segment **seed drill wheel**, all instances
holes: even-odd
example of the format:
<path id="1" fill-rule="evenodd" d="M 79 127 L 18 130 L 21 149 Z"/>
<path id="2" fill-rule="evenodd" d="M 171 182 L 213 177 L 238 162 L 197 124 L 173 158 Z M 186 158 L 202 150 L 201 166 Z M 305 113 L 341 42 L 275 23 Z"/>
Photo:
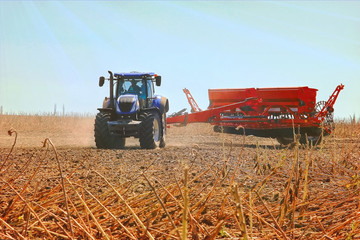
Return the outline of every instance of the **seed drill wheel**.
<path id="1" fill-rule="evenodd" d="M 96 115 L 94 130 L 95 136 L 96 147 L 102 149 L 120 149 L 124 148 L 125 144 L 125 138 L 122 138 L 118 136 L 110 134 L 107 123 L 110 119 L 110 115 L 106 113 L 101 113 L 101 112 Z"/>
<path id="2" fill-rule="evenodd" d="M 323 127 L 331 130 L 331 131 L 335 128 L 334 124 L 333 115 L 333 111 L 328 111 L 327 115 L 326 115 L 324 120 L 323 123 Z M 320 112 L 322 110 L 326 103 L 326 101 L 318 101 L 315 106 L 315 110 L 316 114 Z"/>
<path id="3" fill-rule="evenodd" d="M 320 136 L 307 136 L 307 138 L 305 134 L 302 134 L 299 140 L 299 143 L 303 145 L 309 144 L 309 146 L 314 146 L 321 143 L 322 138 L 320 134 Z M 288 145 L 294 143 L 294 138 L 292 137 L 285 137 L 281 136 L 276 138 L 278 142 L 282 145 Z"/>
<path id="4" fill-rule="evenodd" d="M 140 135 L 139 139 L 141 148 L 146 149 L 154 149 L 160 146 L 160 144 L 162 136 L 162 126 L 161 121 L 157 113 L 152 113 L 146 112 L 141 114 L 140 118 L 142 122 L 140 128 Z"/>
<path id="5" fill-rule="evenodd" d="M 307 137 L 306 139 L 306 135 L 302 134 L 299 142 L 304 145 L 308 144 L 310 146 L 314 146 L 320 144 L 322 140 L 322 136 L 321 135 L 317 136 L 307 136 Z"/>
<path id="6" fill-rule="evenodd" d="M 290 144 L 294 142 L 294 138 L 293 137 L 289 138 L 291 137 L 286 137 L 280 136 L 276 138 L 278 142 L 282 145 L 286 145 Z"/>
<path id="7" fill-rule="evenodd" d="M 221 126 L 215 125 L 213 128 L 214 132 L 224 133 L 235 134 L 241 134 L 234 128 L 236 127 Z"/>

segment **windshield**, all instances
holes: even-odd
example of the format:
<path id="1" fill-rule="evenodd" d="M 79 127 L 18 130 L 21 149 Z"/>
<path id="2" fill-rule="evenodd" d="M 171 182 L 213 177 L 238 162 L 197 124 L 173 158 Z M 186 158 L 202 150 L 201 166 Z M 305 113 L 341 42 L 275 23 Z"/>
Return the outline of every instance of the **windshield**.
<path id="1" fill-rule="evenodd" d="M 122 80 L 118 81 L 118 96 L 126 94 L 133 94 L 137 95 L 141 98 L 146 98 L 145 85 L 143 84 L 143 80 L 139 79 L 133 79 L 129 80 L 125 79 L 126 80 Z"/>

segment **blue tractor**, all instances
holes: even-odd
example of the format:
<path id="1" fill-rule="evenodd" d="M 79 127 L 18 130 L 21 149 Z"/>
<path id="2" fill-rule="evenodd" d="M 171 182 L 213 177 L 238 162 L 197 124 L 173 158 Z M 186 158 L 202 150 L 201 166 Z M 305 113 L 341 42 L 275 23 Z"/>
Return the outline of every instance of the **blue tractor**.
<path id="1" fill-rule="evenodd" d="M 99 87 L 104 85 L 105 80 L 109 80 L 110 90 L 110 98 L 105 97 L 102 108 L 98 108 L 99 112 L 96 116 L 94 129 L 95 135 L 95 140 L 97 148 L 108 149 L 120 149 L 125 147 L 125 138 L 132 137 L 139 138 L 141 148 L 146 149 L 153 149 L 159 147 L 165 147 L 166 123 L 166 114 L 169 109 L 169 102 L 167 98 L 159 95 L 155 95 L 154 86 L 155 82 L 157 87 L 161 85 L 161 76 L 151 72 L 143 73 L 136 72 L 126 73 L 113 73 L 109 71 L 110 77 L 106 78 L 102 76 L 99 79 Z"/>

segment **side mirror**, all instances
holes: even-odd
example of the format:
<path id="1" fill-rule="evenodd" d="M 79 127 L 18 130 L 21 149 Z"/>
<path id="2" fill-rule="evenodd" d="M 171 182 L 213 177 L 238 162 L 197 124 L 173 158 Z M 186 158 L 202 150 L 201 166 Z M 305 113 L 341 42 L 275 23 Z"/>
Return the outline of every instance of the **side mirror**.
<path id="1" fill-rule="evenodd" d="M 102 87 L 103 86 L 105 81 L 105 77 L 103 76 L 102 75 L 99 79 L 99 86 Z"/>
<path id="2" fill-rule="evenodd" d="M 156 76 L 156 86 L 160 86 L 161 84 L 161 76 Z"/>

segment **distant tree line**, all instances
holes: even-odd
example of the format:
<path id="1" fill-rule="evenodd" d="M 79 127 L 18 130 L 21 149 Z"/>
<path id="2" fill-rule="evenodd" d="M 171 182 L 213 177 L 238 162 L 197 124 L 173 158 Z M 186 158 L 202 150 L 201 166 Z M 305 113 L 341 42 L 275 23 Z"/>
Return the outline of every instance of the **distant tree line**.
<path id="1" fill-rule="evenodd" d="M 85 113 L 71 112 L 67 112 L 66 113 L 64 103 L 62 106 L 62 111 L 58 111 L 57 109 L 57 105 L 55 103 L 53 112 L 41 112 L 35 113 L 17 112 L 5 112 L 3 107 L 1 104 L 0 109 L 0 115 L 31 115 L 50 116 L 55 116 L 62 117 L 60 116 L 69 117 L 93 117 L 96 115 L 93 113 Z"/>

